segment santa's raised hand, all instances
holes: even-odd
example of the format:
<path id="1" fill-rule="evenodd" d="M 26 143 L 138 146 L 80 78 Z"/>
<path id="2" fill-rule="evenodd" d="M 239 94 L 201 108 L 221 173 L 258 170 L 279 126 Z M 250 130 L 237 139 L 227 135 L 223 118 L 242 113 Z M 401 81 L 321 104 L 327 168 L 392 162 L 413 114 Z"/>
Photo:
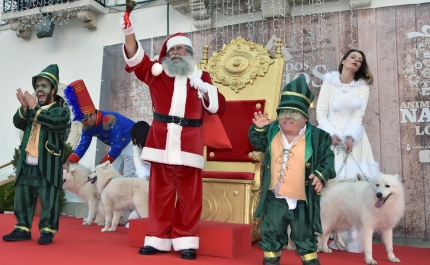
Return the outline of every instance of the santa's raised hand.
<path id="1" fill-rule="evenodd" d="M 126 12 L 124 14 L 124 25 L 125 27 L 123 28 L 127 28 L 133 25 L 132 24 L 132 23 L 130 19 L 130 13 Z"/>
<path id="2" fill-rule="evenodd" d="M 119 24 L 119 26 L 123 31 L 125 34 L 126 35 L 130 35 L 134 33 L 134 29 L 132 21 L 130 17 L 130 13 L 126 12 L 124 12 L 124 13 L 121 17 Z"/>

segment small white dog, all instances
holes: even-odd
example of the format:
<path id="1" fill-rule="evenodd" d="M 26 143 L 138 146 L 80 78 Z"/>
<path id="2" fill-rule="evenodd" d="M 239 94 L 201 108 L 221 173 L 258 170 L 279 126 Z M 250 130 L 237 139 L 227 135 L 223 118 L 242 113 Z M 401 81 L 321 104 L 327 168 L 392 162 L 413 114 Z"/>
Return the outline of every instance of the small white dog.
<path id="1" fill-rule="evenodd" d="M 91 173 L 89 170 L 77 163 L 71 163 L 69 167 L 69 171 L 63 170 L 63 188 L 70 192 L 75 194 L 80 198 L 87 204 L 88 208 L 88 215 L 83 221 L 82 225 L 91 225 L 93 222 L 101 226 L 104 225 L 104 211 L 103 206 L 101 202 L 99 193 L 97 191 L 95 186 L 88 181 L 88 177 Z"/>
<path id="2" fill-rule="evenodd" d="M 401 262 L 393 253 L 392 231 L 403 215 L 405 210 L 404 189 L 401 181 L 398 175 L 390 175 L 379 173 L 368 181 L 341 182 L 328 187 L 323 193 L 321 200 L 321 222 L 324 235 L 319 235 L 319 251 L 330 253 L 333 251 L 327 247 L 327 242 L 331 232 L 335 230 L 338 235 L 340 231 L 354 227 L 358 228 L 359 234 L 359 244 L 364 247 L 365 261 L 368 264 L 377 264 L 372 255 L 372 236 L 375 231 L 381 232 L 382 240 L 386 247 L 388 258 L 391 262 Z M 339 235 L 337 238 L 339 246 L 344 246 L 342 239 Z"/>
<path id="3" fill-rule="evenodd" d="M 95 167 L 95 172 L 87 178 L 93 183 L 96 182 L 97 189 L 101 196 L 101 200 L 103 204 L 105 212 L 105 227 L 100 231 L 105 232 L 115 232 L 123 209 L 136 209 L 141 218 L 144 218 L 148 216 L 148 195 L 149 181 L 143 178 L 128 178 L 124 177 L 116 171 L 109 161 L 106 162 Z"/>

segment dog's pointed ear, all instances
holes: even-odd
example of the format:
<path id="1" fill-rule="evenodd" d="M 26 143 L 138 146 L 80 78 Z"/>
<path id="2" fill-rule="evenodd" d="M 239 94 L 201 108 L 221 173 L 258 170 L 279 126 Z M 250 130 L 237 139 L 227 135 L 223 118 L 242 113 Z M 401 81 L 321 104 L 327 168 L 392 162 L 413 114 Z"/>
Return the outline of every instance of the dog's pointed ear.
<path id="1" fill-rule="evenodd" d="M 399 181 L 403 181 L 402 180 L 398 174 L 395 174 L 394 177 L 396 177 Z"/>
<path id="2" fill-rule="evenodd" d="M 105 168 L 109 166 L 110 165 L 110 161 L 108 160 L 109 161 L 105 161 L 105 162 L 101 164 L 103 168 Z"/>

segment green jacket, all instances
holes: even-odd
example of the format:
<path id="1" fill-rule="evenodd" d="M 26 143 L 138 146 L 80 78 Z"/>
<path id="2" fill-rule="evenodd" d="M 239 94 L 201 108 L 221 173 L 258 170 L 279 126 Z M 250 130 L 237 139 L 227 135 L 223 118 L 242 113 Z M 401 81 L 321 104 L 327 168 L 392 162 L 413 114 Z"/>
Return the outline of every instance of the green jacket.
<path id="1" fill-rule="evenodd" d="M 323 185 L 325 186 L 328 180 L 336 177 L 334 165 L 334 154 L 330 147 L 332 143 L 330 135 L 324 131 L 311 125 L 308 121 L 305 134 L 306 142 L 305 161 L 305 184 L 306 200 L 309 212 L 311 227 L 317 232 L 322 233 L 320 217 L 320 195 L 317 195 L 312 185 L 312 181 L 308 178 L 312 173 L 319 178 Z M 251 143 L 257 150 L 264 152 L 264 157 L 261 174 L 263 183 L 260 201 L 255 213 L 255 217 L 262 217 L 264 204 L 271 179 L 271 143 L 276 134 L 280 129 L 278 125 L 278 120 L 262 128 L 259 128 L 254 125 L 249 128 L 248 136 Z"/>
<path id="2" fill-rule="evenodd" d="M 18 179 L 27 155 L 25 150 L 29 139 L 33 122 L 41 124 L 38 150 L 39 156 L 38 161 L 38 165 L 42 173 L 48 180 L 51 183 L 57 187 L 62 188 L 62 179 L 63 171 L 62 167 L 64 154 L 63 155 L 64 143 L 67 139 L 71 127 L 70 112 L 69 107 L 62 97 L 56 95 L 55 102 L 49 109 L 45 110 L 38 105 L 33 109 L 28 108 L 26 114 L 21 106 L 13 116 L 13 122 L 15 127 L 24 131 L 23 138 L 20 147 L 20 152 L 16 172 L 16 176 Z"/>

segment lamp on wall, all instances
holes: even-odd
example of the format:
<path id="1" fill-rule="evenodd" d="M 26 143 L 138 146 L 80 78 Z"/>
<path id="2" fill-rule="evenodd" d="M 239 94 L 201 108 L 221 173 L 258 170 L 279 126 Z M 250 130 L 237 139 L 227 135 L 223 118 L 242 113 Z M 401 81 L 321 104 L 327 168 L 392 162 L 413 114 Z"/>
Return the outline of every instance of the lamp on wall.
<path id="1" fill-rule="evenodd" d="M 38 24 L 36 34 L 38 38 L 52 37 L 55 25 L 51 18 L 53 16 L 46 13 L 43 13 Z"/>

